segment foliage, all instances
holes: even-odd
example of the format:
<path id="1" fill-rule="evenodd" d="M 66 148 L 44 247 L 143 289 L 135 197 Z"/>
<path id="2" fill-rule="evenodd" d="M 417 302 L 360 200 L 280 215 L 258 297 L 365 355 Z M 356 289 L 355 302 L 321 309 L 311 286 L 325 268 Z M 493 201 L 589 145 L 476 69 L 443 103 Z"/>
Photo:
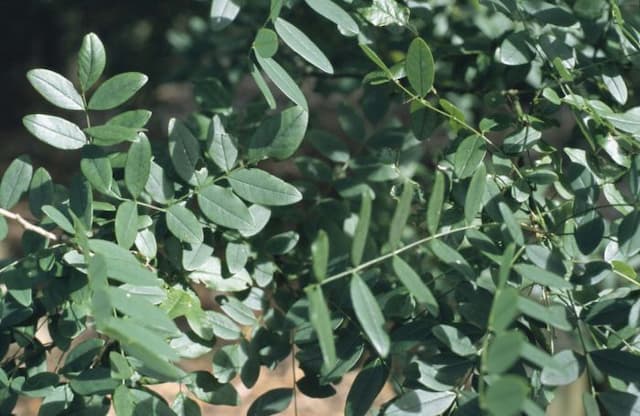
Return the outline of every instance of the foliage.
<path id="1" fill-rule="evenodd" d="M 347 371 L 359 372 L 347 395 L 346 415 L 366 415 L 385 383 L 391 383 L 398 396 L 381 407 L 380 414 L 543 414 L 558 387 L 585 377 L 588 387 L 582 396 L 586 415 L 639 413 L 639 310 L 637 269 L 640 250 L 640 109 L 637 96 L 640 47 L 640 13 L 635 2 L 494 0 L 479 3 L 322 0 L 254 2 L 212 0 L 210 25 L 199 36 L 229 36 L 235 48 L 250 48 L 249 58 L 231 56 L 232 70 L 194 83 L 199 110 L 185 120 L 171 119 L 166 138 L 147 138 L 148 110 L 122 107 L 148 82 L 145 74 L 129 72 L 107 77 L 108 58 L 98 36 L 87 34 L 78 53 L 76 83 L 49 69 L 35 69 L 26 74 L 33 87 L 65 116 L 38 114 L 24 116 L 24 125 L 39 141 L 80 155 L 80 170 L 67 186 L 55 182 L 47 170 L 21 155 L 7 169 L 0 184 L 0 233 L 7 237 L 7 218 L 22 224 L 24 257 L 4 261 L 2 270 L 0 413 L 9 415 L 19 396 L 43 398 L 40 415 L 106 413 L 111 404 L 118 414 L 200 414 L 195 398 L 214 404 L 238 405 L 233 379 L 253 388 L 261 365 L 272 369 L 292 352 L 305 376 L 290 387 L 268 391 L 250 406 L 250 415 L 275 414 L 292 405 L 294 394 L 328 398 Z M 341 134 L 321 128 L 316 101 L 333 93 L 343 98 L 337 113 Z M 264 96 L 239 106 L 231 100 L 244 77 L 250 75 Z M 170 405 L 146 386 L 176 380 L 187 390 Z M 213 372 L 185 372 L 179 359 L 198 357 L 213 350 Z M 26 196 L 33 222 L 11 211 Z M 204 288 L 214 294 L 215 308 L 204 308 L 198 294 Z M 295 161 L 296 174 L 283 179 L 278 167 Z M 53 369 L 46 366 L 49 353 L 65 352 Z M 36 334 L 46 325 L 52 341 L 44 344 Z"/>

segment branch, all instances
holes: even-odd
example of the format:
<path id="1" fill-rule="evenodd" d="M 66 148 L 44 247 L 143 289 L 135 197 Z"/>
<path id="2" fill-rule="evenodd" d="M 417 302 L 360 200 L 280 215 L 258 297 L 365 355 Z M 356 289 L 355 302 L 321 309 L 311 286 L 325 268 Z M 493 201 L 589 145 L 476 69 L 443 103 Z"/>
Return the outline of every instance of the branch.
<path id="1" fill-rule="evenodd" d="M 50 240 L 55 241 L 57 240 L 57 236 L 50 232 L 25 220 L 22 216 L 16 213 L 0 208 L 0 215 L 4 217 L 12 219 L 18 222 L 24 229 L 29 230 L 41 235 Z"/>

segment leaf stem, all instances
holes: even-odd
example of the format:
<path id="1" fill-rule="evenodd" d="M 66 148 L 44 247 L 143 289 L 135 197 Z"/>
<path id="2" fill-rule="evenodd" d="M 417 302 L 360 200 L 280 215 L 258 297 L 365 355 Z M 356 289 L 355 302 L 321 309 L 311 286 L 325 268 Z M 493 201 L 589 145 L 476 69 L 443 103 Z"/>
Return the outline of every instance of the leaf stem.
<path id="1" fill-rule="evenodd" d="M 32 231 L 50 240 L 55 241 L 58 239 L 56 235 L 42 228 L 31 223 L 18 214 L 7 210 L 0 207 L 0 215 L 4 217 L 9 218 L 18 222 L 24 229 Z"/>

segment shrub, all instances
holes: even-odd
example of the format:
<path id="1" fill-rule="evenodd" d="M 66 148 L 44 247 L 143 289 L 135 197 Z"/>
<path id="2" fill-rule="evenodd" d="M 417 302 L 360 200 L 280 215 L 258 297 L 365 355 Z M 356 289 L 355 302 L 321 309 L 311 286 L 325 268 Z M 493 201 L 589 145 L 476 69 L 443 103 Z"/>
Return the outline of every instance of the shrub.
<path id="1" fill-rule="evenodd" d="M 488 0 L 467 2 L 276 0 L 243 5 L 239 0 L 212 0 L 210 27 L 198 31 L 200 38 L 228 36 L 229 50 L 250 49 L 248 59 L 230 53 L 227 71 L 194 82 L 198 111 L 184 120 L 171 119 L 166 138 L 147 138 L 148 109 L 122 110 L 148 79 L 136 71 L 105 77 L 107 55 L 98 35 L 86 35 L 78 52 L 75 83 L 49 69 L 34 69 L 26 75 L 35 89 L 66 116 L 26 115 L 23 126 L 38 140 L 80 156 L 79 170 L 67 186 L 55 182 L 44 167 L 35 168 L 27 155 L 13 160 L 0 182 L 0 234 L 6 239 L 8 218 L 23 226 L 23 257 L 3 261 L 2 271 L 0 414 L 10 414 L 19 396 L 43 398 L 40 415 L 106 413 L 112 404 L 118 414 L 200 414 L 195 398 L 214 404 L 238 405 L 235 377 L 249 389 L 255 385 L 260 367 L 273 368 L 292 353 L 305 376 L 290 387 L 268 391 L 251 405 L 250 415 L 274 414 L 287 408 L 295 394 L 329 398 L 346 372 L 358 371 L 346 400 L 345 415 L 366 415 L 386 382 L 398 395 L 380 408 L 381 414 L 543 415 L 557 388 L 583 378 L 587 385 L 581 400 L 587 415 L 639 413 L 638 290 L 637 268 L 640 250 L 639 175 L 640 106 L 636 108 L 640 43 L 640 15 L 636 2 Z M 180 382 L 184 390 L 171 405 L 146 387 L 164 381 Z M 182 370 L 178 361 L 213 351 L 213 372 Z M 249 73 L 262 95 L 240 105 L 232 100 Z M 337 98 L 337 130 L 325 126 L 319 103 Z M 26 194 L 30 215 L 11 211 Z M 214 307 L 202 306 L 202 288 L 214 294 Z M 64 352 L 53 369 L 46 364 L 52 351 Z M 46 326 L 52 342 L 43 343 L 36 333 Z"/>

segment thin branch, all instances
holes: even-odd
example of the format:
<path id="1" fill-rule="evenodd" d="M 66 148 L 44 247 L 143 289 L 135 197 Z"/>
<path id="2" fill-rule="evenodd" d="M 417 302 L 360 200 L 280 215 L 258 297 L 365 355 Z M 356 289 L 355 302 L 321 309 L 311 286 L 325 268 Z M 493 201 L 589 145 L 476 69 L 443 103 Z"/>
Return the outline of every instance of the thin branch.
<path id="1" fill-rule="evenodd" d="M 18 222 L 24 229 L 32 231 L 50 240 L 55 241 L 58 239 L 56 235 L 40 227 L 33 224 L 26 220 L 20 215 L 16 213 L 0 208 L 0 214 L 4 217 L 12 219 Z"/>

